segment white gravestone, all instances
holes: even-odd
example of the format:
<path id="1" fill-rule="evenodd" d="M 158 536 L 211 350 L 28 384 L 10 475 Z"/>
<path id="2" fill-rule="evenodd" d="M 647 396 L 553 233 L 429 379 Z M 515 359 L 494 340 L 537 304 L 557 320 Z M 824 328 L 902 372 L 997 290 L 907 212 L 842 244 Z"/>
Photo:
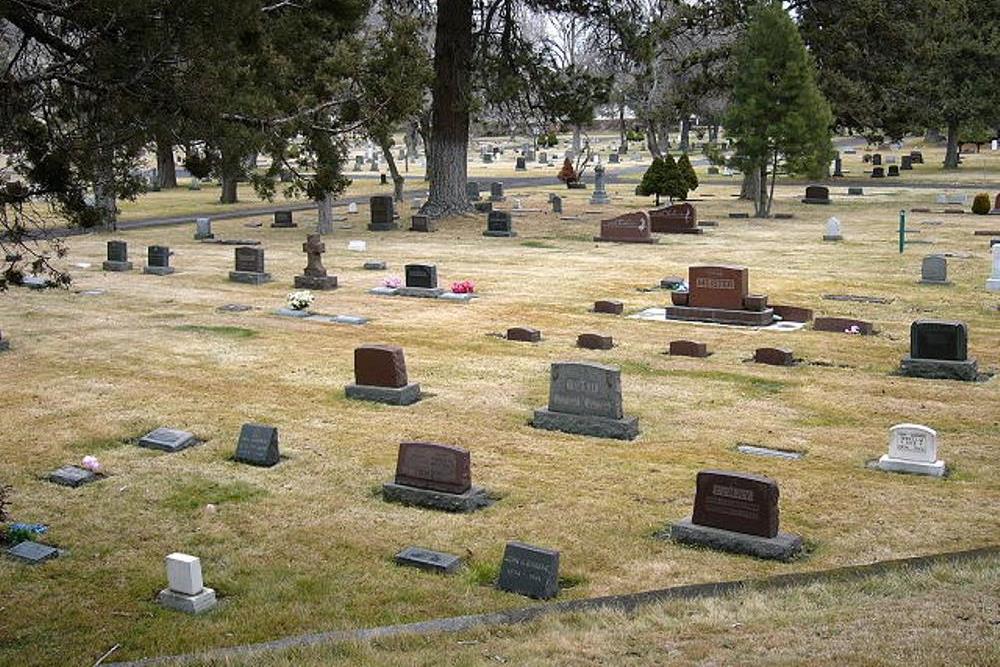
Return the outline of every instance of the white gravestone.
<path id="1" fill-rule="evenodd" d="M 986 282 L 986 290 L 992 292 L 1000 292 L 1000 244 L 994 244 L 991 249 L 992 255 L 992 273 L 990 277 Z"/>
<path id="2" fill-rule="evenodd" d="M 197 614 L 213 609 L 217 603 L 214 589 L 204 587 L 200 559 L 183 553 L 174 553 L 165 557 L 168 581 L 168 587 L 159 593 L 158 600 L 165 607 L 186 613 Z"/>
<path id="3" fill-rule="evenodd" d="M 890 437 L 889 454 L 881 456 L 876 467 L 886 471 L 910 473 L 939 477 L 945 474 L 945 463 L 937 458 L 937 432 L 928 427 L 915 424 L 897 424 L 890 429 Z"/>
<path id="4" fill-rule="evenodd" d="M 841 224 L 838 218 L 832 217 L 827 220 L 823 240 L 826 241 L 838 241 L 842 240 L 841 228 Z"/>

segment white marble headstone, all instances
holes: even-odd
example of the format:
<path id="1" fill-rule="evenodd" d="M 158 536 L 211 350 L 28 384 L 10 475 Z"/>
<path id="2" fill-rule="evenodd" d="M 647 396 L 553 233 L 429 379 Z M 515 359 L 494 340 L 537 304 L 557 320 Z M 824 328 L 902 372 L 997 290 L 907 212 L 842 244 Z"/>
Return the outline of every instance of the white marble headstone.
<path id="1" fill-rule="evenodd" d="M 826 227 L 825 236 L 830 237 L 841 237 L 841 224 L 838 218 L 832 217 L 826 221 Z"/>
<path id="2" fill-rule="evenodd" d="M 902 460 L 930 463 L 937 461 L 937 433 L 932 429 L 923 425 L 911 424 L 897 424 L 890 429 L 890 436 L 889 457 Z"/>
<path id="3" fill-rule="evenodd" d="M 200 558 L 181 553 L 174 553 L 166 556 L 166 565 L 169 589 L 177 593 L 191 596 L 199 594 L 204 589 Z"/>

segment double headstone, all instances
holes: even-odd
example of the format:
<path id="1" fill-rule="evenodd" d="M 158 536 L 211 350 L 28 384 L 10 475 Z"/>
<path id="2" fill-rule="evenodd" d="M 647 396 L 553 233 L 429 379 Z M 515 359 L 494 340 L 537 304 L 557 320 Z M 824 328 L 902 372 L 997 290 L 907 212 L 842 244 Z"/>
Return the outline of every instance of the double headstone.
<path id="1" fill-rule="evenodd" d="M 830 204 L 829 187 L 812 185 L 807 187 L 805 192 L 805 196 L 801 201 L 805 204 L 813 204 L 826 205 Z"/>
<path id="2" fill-rule="evenodd" d="M 775 311 L 767 306 L 768 296 L 749 293 L 749 275 L 747 267 L 722 265 L 689 267 L 688 291 L 674 290 L 671 294 L 672 305 L 665 307 L 665 319 L 712 322 L 722 324 L 765 326 L 773 322 Z"/>
<path id="3" fill-rule="evenodd" d="M 387 195 L 371 196 L 369 200 L 370 210 L 370 223 L 368 226 L 368 231 L 391 231 L 398 227 L 394 220 L 395 216 L 393 197 Z"/>
<path id="4" fill-rule="evenodd" d="M 691 517 L 670 526 L 670 538 L 680 543 L 700 545 L 727 552 L 746 554 L 761 558 L 788 561 L 801 551 L 803 541 L 799 536 L 779 531 L 779 490 L 776 481 L 763 476 L 704 469 L 697 474 L 694 509 Z"/>
<path id="5" fill-rule="evenodd" d="M 492 211 L 488 213 L 487 224 L 487 228 L 483 233 L 484 236 L 491 237 L 513 237 L 517 235 L 512 226 L 512 218 L 510 213 L 505 211 Z"/>
<path id="6" fill-rule="evenodd" d="M 910 337 L 910 354 L 902 360 L 900 370 L 903 375 L 932 379 L 949 379 L 967 381 L 978 380 L 978 365 L 976 359 L 968 357 L 968 328 L 962 321 L 917 320 L 911 324 Z"/>
<path id="7" fill-rule="evenodd" d="M 118 272 L 131 271 L 133 267 L 132 263 L 128 261 L 127 242 L 117 240 L 107 241 L 107 260 L 103 262 L 102 267 L 104 271 Z"/>
<path id="8" fill-rule="evenodd" d="M 393 405 L 409 405 L 418 401 L 421 397 L 419 384 L 409 382 L 406 367 L 404 353 L 401 347 L 390 345 L 362 345 L 354 350 L 354 360 L 355 382 L 345 387 L 345 393 L 348 398 L 378 402 Z"/>
<path id="9" fill-rule="evenodd" d="M 921 266 L 921 283 L 933 285 L 950 285 L 947 276 L 947 259 L 941 255 L 930 255 L 923 258 Z"/>
<path id="10" fill-rule="evenodd" d="M 623 215 L 607 220 L 601 220 L 600 235 L 593 239 L 599 242 L 637 243 L 651 244 L 658 243 L 657 239 L 651 236 L 651 228 L 650 217 L 648 213 L 642 211 Z"/>
<path id="11" fill-rule="evenodd" d="M 595 187 L 594 192 L 590 200 L 590 205 L 602 205 L 611 203 L 606 191 L 605 178 L 605 169 L 601 164 L 597 164 L 594 169 L 595 177 Z"/>
<path id="12" fill-rule="evenodd" d="M 424 442 L 403 442 L 399 446 L 394 482 L 383 484 L 383 498 L 388 501 L 454 512 L 470 512 L 489 505 L 490 499 L 485 489 L 471 485 L 471 459 L 469 451 L 460 447 Z"/>
<path id="13" fill-rule="evenodd" d="M 897 424 L 890 429 L 889 453 L 881 456 L 876 465 L 879 469 L 894 472 L 902 472 L 939 477 L 944 475 L 946 467 L 944 461 L 937 458 L 937 433 L 929 427 L 915 424 Z"/>
<path id="14" fill-rule="evenodd" d="M 147 264 L 144 268 L 144 273 L 158 275 L 167 275 L 174 272 L 174 268 L 170 266 L 170 256 L 172 254 L 168 246 L 153 245 L 148 247 L 147 254 Z"/>
<path id="15" fill-rule="evenodd" d="M 272 277 L 265 270 L 264 249 L 259 247 L 242 246 L 235 248 L 235 270 L 229 272 L 229 280 L 231 281 L 257 285 L 270 282 Z"/>
<path id="16" fill-rule="evenodd" d="M 697 212 L 694 206 L 688 203 L 682 203 L 648 211 L 652 233 L 679 234 L 700 234 L 704 231 L 698 226 L 697 217 Z"/>
<path id="17" fill-rule="evenodd" d="M 576 362 L 558 362 L 552 364 L 548 405 L 535 411 L 532 426 L 541 429 L 624 440 L 632 440 L 639 435 L 638 418 L 624 416 L 621 388 L 621 373 L 619 368 L 594 363 Z"/>
<path id="18" fill-rule="evenodd" d="M 309 289 L 324 290 L 335 289 L 338 285 L 337 277 L 328 275 L 327 271 L 322 262 L 322 255 L 326 249 L 320 234 L 309 234 L 302 248 L 307 255 L 307 264 L 302 275 L 294 277 L 294 287 L 301 289 Z"/>

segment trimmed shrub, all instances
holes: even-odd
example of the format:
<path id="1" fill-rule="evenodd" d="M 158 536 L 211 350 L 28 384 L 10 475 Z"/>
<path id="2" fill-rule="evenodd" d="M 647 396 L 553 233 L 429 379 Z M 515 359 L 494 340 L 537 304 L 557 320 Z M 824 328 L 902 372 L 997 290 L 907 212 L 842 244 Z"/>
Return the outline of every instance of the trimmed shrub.
<path id="1" fill-rule="evenodd" d="M 979 215 L 988 215 L 991 209 L 990 196 L 986 193 L 980 193 L 975 196 L 972 206 L 972 213 Z"/>

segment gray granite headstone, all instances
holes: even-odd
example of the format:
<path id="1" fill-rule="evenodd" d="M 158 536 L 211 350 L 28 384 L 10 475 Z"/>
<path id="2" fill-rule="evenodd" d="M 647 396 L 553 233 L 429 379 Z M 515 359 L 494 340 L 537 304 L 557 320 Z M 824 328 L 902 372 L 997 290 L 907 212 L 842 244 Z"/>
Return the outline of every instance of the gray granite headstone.
<path id="1" fill-rule="evenodd" d="M 552 364 L 549 400 L 549 409 L 557 412 L 606 417 L 612 419 L 620 419 L 623 415 L 620 369 L 599 364 L 576 362 L 558 362 Z"/>
<path id="2" fill-rule="evenodd" d="M 551 199 L 552 211 L 554 213 L 561 214 L 563 211 L 563 200 L 561 196 L 557 195 L 553 195 Z"/>
<path id="3" fill-rule="evenodd" d="M 279 462 L 278 437 L 278 432 L 276 428 L 264 425 L 248 423 L 242 426 L 235 456 L 236 461 L 264 467 L 274 466 Z"/>
<path id="4" fill-rule="evenodd" d="M 944 285 L 948 284 L 947 273 L 947 259 L 940 255 L 930 255 L 923 258 L 921 270 L 921 282 L 927 284 L 933 284 Z"/>
<path id="5" fill-rule="evenodd" d="M 490 200 L 493 202 L 500 202 L 505 201 L 504 187 L 502 182 L 497 181 L 490 184 Z"/>
<path id="6" fill-rule="evenodd" d="M 452 574 L 461 566 L 461 559 L 451 554 L 410 546 L 395 555 L 395 562 L 400 565 L 415 567 L 419 569 L 445 574 Z"/>
<path id="7" fill-rule="evenodd" d="M 138 441 L 138 445 L 142 447 L 168 452 L 176 452 L 196 444 L 197 441 L 192 433 L 184 431 L 166 428 L 158 428 L 144 436 Z"/>
<path id="8" fill-rule="evenodd" d="M 559 593 L 558 575 L 560 552 L 517 542 L 510 542 L 506 546 L 501 566 L 497 587 L 502 590 L 538 599 L 551 599 Z"/>
<path id="9" fill-rule="evenodd" d="M 7 550 L 8 555 L 16 559 L 29 564 L 39 564 L 48 560 L 56 558 L 59 554 L 59 550 L 50 546 L 31 541 L 24 541 Z"/>
<path id="10" fill-rule="evenodd" d="M 95 481 L 97 477 L 92 471 L 72 465 L 66 465 L 50 473 L 49 477 L 49 481 L 56 484 L 75 488 L 88 483 Z"/>
<path id="11" fill-rule="evenodd" d="M 195 240 L 213 239 L 214 235 L 212 231 L 211 223 L 211 219 L 206 217 L 201 217 L 196 219 L 196 231 L 194 237 Z"/>
<path id="12" fill-rule="evenodd" d="M 466 184 L 466 189 L 467 197 L 469 201 L 480 201 L 479 187 L 479 183 L 476 181 L 468 181 Z"/>

